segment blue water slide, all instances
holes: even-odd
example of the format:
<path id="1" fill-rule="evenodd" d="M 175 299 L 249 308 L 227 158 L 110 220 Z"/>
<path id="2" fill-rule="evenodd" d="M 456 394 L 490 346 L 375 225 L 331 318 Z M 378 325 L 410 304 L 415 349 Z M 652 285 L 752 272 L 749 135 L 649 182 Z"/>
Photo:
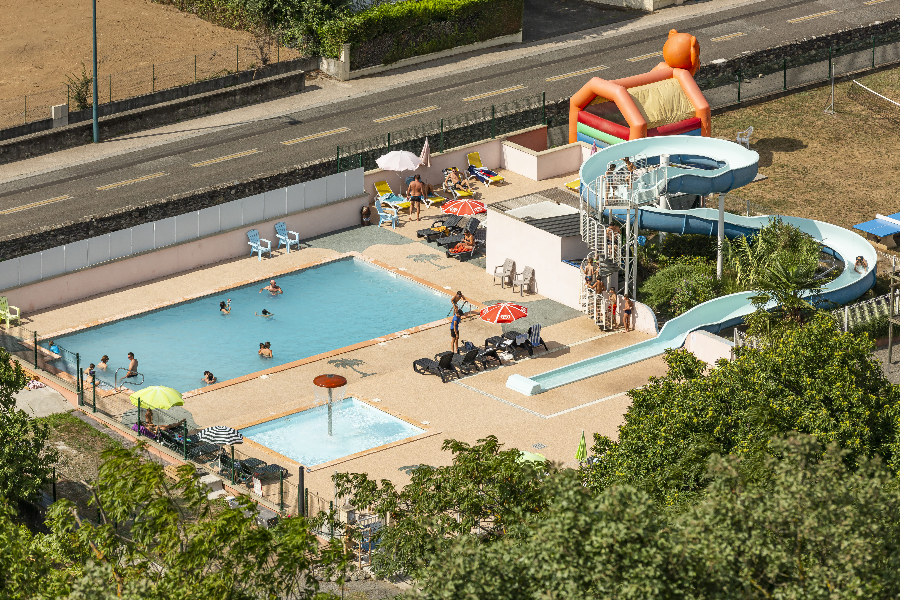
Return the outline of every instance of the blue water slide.
<path id="1" fill-rule="evenodd" d="M 754 292 L 740 292 L 708 301 L 667 322 L 655 338 L 587 359 L 528 378 L 518 375 L 509 376 L 506 386 L 528 396 L 608 372 L 662 354 L 666 349 L 681 347 L 690 332 L 701 329 L 713 332 L 738 324 L 755 309 L 750 300 Z M 723 193 L 752 181 L 756 173 L 756 161 L 748 165 L 749 154 L 757 154 L 727 141 L 692 137 L 675 152 L 672 140 L 683 136 L 672 136 L 668 138 L 652 138 L 614 145 L 590 157 L 582 167 L 583 181 L 593 181 L 592 173 L 602 174 L 611 159 L 638 154 L 638 150 L 621 152 L 626 146 L 643 142 L 641 152 L 648 155 L 658 153 L 679 154 L 689 148 L 691 157 L 704 156 L 708 159 L 737 165 L 740 173 L 729 175 L 724 172 L 714 173 L 707 189 Z M 783 221 L 797 227 L 819 241 L 835 257 L 852 265 L 856 256 L 863 256 L 869 266 L 862 274 L 848 267 L 836 278 L 825 285 L 820 298 L 839 303 L 850 302 L 865 293 L 875 283 L 877 256 L 875 249 L 864 239 L 852 231 L 824 222 L 796 217 L 783 216 Z M 711 209 L 676 211 L 654 208 L 641 208 L 638 214 L 640 229 L 682 234 L 718 235 L 718 211 Z M 725 213 L 725 235 L 731 238 L 752 233 L 768 223 L 771 217 L 745 217 Z M 697 173 L 680 173 L 682 184 L 693 190 L 702 187 L 691 179 L 705 177 Z M 718 167 L 708 172 L 719 171 L 724 167 Z M 701 140 L 707 143 L 693 144 Z"/>

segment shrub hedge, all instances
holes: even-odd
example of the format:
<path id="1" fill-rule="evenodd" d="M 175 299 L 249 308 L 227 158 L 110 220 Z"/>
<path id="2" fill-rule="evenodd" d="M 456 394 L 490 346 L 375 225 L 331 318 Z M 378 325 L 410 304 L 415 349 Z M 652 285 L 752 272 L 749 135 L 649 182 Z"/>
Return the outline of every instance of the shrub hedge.
<path id="1" fill-rule="evenodd" d="M 403 59 L 475 43 L 518 32 L 522 27 L 523 0 L 409 0 L 373 6 L 359 13 L 321 23 L 316 26 L 322 56 L 338 59 L 343 43 L 351 43 L 351 69 L 355 70 L 380 64 L 389 64 Z"/>

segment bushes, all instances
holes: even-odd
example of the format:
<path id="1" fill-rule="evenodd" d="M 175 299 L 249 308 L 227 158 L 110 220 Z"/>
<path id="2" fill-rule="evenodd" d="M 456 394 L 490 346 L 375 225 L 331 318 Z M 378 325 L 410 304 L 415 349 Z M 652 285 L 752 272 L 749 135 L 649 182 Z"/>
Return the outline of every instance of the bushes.
<path id="1" fill-rule="evenodd" d="M 379 64 L 388 64 L 402 59 L 478 42 L 521 31 L 523 0 L 420 0 L 383 4 L 371 7 L 359 13 L 330 20 L 316 27 L 316 33 L 321 40 L 320 51 L 323 56 L 337 58 L 344 43 L 351 43 L 351 70 Z"/>
<path id="2" fill-rule="evenodd" d="M 647 279 L 640 290 L 643 301 L 659 313 L 669 317 L 677 316 L 698 305 L 720 295 L 721 284 L 715 279 L 715 268 L 710 261 L 699 257 L 683 257 L 669 263 Z"/>

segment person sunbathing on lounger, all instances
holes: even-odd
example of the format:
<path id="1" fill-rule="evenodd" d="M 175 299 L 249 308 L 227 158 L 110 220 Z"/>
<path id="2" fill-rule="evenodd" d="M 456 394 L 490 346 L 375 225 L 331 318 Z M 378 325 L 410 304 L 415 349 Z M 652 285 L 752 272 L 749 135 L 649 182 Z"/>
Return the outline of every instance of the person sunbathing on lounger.
<path id="1" fill-rule="evenodd" d="M 455 245 L 450 251 L 451 254 L 455 254 L 467 252 L 471 252 L 474 250 L 475 242 L 475 238 L 473 232 L 466 231 L 463 237 L 463 241 Z"/>
<path id="2" fill-rule="evenodd" d="M 445 180 L 445 184 L 451 187 L 454 187 L 458 189 L 463 189 L 467 191 L 471 191 L 468 183 L 461 175 L 459 171 L 456 167 L 452 167 L 449 171 Z"/>

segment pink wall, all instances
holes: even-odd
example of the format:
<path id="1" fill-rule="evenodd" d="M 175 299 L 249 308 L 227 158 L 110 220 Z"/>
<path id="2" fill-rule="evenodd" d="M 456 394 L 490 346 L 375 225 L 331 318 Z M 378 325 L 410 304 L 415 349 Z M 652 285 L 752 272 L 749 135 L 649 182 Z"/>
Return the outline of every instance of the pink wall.
<path id="1" fill-rule="evenodd" d="M 273 241 L 273 250 L 278 246 L 273 224 L 284 220 L 288 229 L 300 233 L 300 240 L 360 224 L 360 208 L 368 203 L 368 197 L 360 196 L 343 201 L 257 223 L 249 224 L 236 229 L 95 266 L 6 291 L 10 304 L 18 307 L 26 313 L 76 301 L 98 294 L 186 271 L 225 260 L 250 255 L 246 231 L 252 228 L 259 229 L 261 237 Z"/>
<path id="2" fill-rule="evenodd" d="M 723 358 L 729 360 L 733 360 L 733 354 L 734 344 L 728 340 L 705 331 L 695 331 L 688 334 L 685 343 L 685 348 L 691 352 L 699 359 L 705 362 L 711 366 L 718 360 Z"/>

